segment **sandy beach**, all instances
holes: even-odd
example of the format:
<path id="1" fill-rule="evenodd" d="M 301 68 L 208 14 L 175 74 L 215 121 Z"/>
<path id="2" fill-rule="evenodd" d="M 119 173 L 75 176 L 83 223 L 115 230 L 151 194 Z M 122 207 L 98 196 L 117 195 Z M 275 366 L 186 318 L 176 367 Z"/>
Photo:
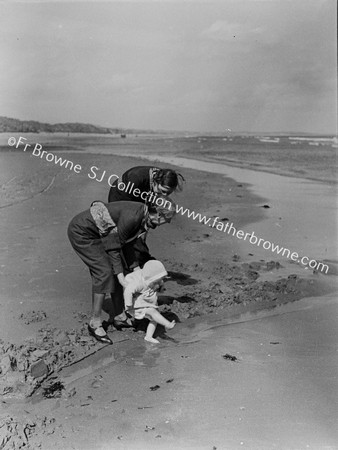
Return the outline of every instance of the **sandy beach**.
<path id="1" fill-rule="evenodd" d="M 60 167 L 28 152 L 6 148 L 6 133 L 1 136 L 0 197 L 1 220 L 0 297 L 2 312 L 0 320 L 2 412 L 0 426 L 0 448 L 83 449 L 237 449 L 333 449 L 338 448 L 337 419 L 337 312 L 337 218 L 336 185 L 331 178 L 325 181 L 323 168 L 303 167 L 298 160 L 297 170 L 304 171 L 300 179 L 294 170 L 255 170 L 247 164 L 235 167 L 224 161 L 198 160 L 182 147 L 179 152 L 180 139 L 169 141 L 176 150 L 168 155 L 168 138 L 157 138 L 152 152 L 142 152 L 145 139 L 119 140 L 112 147 L 104 138 L 26 135 L 27 142 L 41 144 L 46 151 L 60 155 L 81 166 L 80 173 Z M 148 243 L 153 255 L 164 263 L 171 276 L 160 302 L 163 313 L 180 320 L 175 329 L 160 335 L 159 346 L 144 343 L 142 332 L 109 330 L 114 346 L 105 347 L 93 341 L 85 330 L 90 312 L 90 280 L 87 270 L 71 249 L 66 234 L 67 225 L 75 214 L 87 208 L 94 199 L 108 200 L 107 174 L 121 174 L 132 166 L 149 164 L 149 160 L 179 170 L 187 180 L 183 192 L 173 196 L 177 203 L 209 217 L 217 217 L 246 232 L 251 233 L 327 265 L 328 273 L 324 273 L 180 215 L 171 224 L 151 233 Z M 94 165 L 98 174 L 107 171 L 101 181 L 88 178 Z"/>

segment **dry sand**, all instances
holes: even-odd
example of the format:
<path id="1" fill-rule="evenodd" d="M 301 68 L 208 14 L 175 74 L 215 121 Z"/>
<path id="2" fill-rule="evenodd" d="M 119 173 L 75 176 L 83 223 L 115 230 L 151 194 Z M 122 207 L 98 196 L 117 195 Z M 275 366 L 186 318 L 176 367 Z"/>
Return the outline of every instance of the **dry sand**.
<path id="1" fill-rule="evenodd" d="M 83 166 L 80 174 L 53 165 L 31 155 L 18 152 L 1 152 L 0 184 L 1 232 L 0 335 L 2 346 L 0 382 L 3 408 L 0 432 L 4 448 L 81 449 L 108 449 L 115 448 L 210 449 L 255 448 L 259 449 L 338 448 L 337 423 L 337 300 L 332 292 L 336 291 L 335 261 L 330 257 L 331 276 L 316 273 L 237 240 L 183 217 L 177 217 L 174 223 L 154 231 L 148 240 L 152 253 L 164 262 L 172 277 L 161 300 L 165 314 L 176 314 L 181 321 L 174 330 L 160 336 L 161 344 L 157 346 L 144 343 L 142 331 L 109 332 L 114 341 L 114 347 L 103 347 L 88 337 L 85 326 L 90 310 L 90 280 L 85 267 L 72 251 L 66 237 L 66 227 L 71 218 L 94 200 L 107 198 L 108 184 L 88 179 L 87 173 L 92 165 L 110 169 L 111 173 L 122 174 L 127 168 L 145 162 L 139 159 L 90 153 L 68 153 L 69 159 Z M 187 180 L 184 192 L 176 196 L 177 202 L 204 214 L 230 220 L 240 228 L 250 227 L 258 232 L 267 229 L 272 211 L 279 207 L 274 196 L 251 188 L 246 181 L 186 168 L 182 170 Z M 314 249 L 314 257 L 324 259 L 328 254 L 308 245 L 302 251 Z M 283 219 L 288 224 L 292 219 L 284 208 Z M 326 205 L 327 219 L 336 213 Z M 261 207 L 269 203 L 271 210 Z M 318 215 L 324 215 L 317 206 Z"/>

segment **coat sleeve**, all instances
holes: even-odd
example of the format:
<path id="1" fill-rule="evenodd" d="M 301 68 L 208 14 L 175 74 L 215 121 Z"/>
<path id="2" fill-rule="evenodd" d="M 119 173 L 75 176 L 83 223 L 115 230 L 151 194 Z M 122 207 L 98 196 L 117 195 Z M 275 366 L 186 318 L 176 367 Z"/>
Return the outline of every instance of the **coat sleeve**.
<path id="1" fill-rule="evenodd" d="M 150 188 L 150 183 L 149 174 L 150 166 L 139 166 L 137 167 L 133 167 L 123 174 L 122 178 L 123 182 L 127 185 L 129 181 L 133 185 L 133 189 L 139 189 L 141 193 L 145 192 L 149 192 Z M 135 197 L 131 192 L 129 195 L 130 200 L 138 202 L 145 203 L 144 199 L 140 197 L 140 194 Z"/>
<path id="2" fill-rule="evenodd" d="M 114 229 L 106 236 L 101 238 L 102 243 L 106 252 L 109 254 L 112 259 L 113 270 L 116 275 L 124 272 L 123 267 L 121 256 L 122 246 L 119 235 L 118 230 Z"/>
<path id="3" fill-rule="evenodd" d="M 133 241 L 126 244 L 125 245 L 123 249 L 123 253 L 127 267 L 131 270 L 140 265 L 140 261 L 139 261 L 137 253 L 135 250 L 135 243 L 138 241 L 136 240 Z"/>
<path id="4" fill-rule="evenodd" d="M 121 245 L 122 245 L 125 258 L 129 268 L 132 269 L 139 265 L 136 254 L 134 246 L 138 235 L 141 230 L 141 220 L 134 221 L 130 220 L 121 220 L 120 226 L 118 227 Z"/>
<path id="5" fill-rule="evenodd" d="M 141 228 L 142 220 L 144 215 L 143 210 L 143 206 L 141 206 L 135 210 L 134 208 L 130 210 L 124 209 L 116 222 L 117 228 L 115 229 L 105 237 L 102 240 L 105 250 L 105 251 L 109 253 L 112 259 L 113 269 L 115 274 L 123 273 L 123 266 L 121 256 L 121 250 L 127 245 L 129 249 L 128 240 L 136 238 Z M 131 247 L 130 262 L 135 267 L 137 265 L 135 253 Z"/>

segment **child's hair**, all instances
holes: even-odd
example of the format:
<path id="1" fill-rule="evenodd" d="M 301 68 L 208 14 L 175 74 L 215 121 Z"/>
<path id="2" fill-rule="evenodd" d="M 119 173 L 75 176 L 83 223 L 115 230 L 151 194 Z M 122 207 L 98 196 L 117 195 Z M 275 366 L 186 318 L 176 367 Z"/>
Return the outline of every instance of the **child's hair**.
<path id="1" fill-rule="evenodd" d="M 183 184 L 185 181 L 184 177 L 179 173 L 173 170 L 169 169 L 160 169 L 155 173 L 154 177 L 154 181 L 157 183 L 169 188 L 173 191 L 179 190 L 180 192 L 183 188 Z"/>

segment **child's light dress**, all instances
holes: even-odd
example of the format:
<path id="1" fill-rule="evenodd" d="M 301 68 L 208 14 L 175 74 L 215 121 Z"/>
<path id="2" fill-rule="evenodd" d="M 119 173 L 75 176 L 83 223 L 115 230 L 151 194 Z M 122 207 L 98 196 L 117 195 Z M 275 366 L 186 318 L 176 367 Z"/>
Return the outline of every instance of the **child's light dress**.
<path id="1" fill-rule="evenodd" d="M 135 318 L 140 320 L 143 319 L 150 308 L 158 308 L 157 301 L 157 293 L 153 290 L 148 287 L 143 277 L 141 269 L 124 276 L 127 286 L 124 291 L 125 308 L 130 311 Z M 129 308 L 133 308 L 130 310 Z"/>

